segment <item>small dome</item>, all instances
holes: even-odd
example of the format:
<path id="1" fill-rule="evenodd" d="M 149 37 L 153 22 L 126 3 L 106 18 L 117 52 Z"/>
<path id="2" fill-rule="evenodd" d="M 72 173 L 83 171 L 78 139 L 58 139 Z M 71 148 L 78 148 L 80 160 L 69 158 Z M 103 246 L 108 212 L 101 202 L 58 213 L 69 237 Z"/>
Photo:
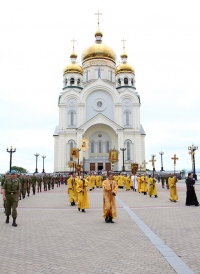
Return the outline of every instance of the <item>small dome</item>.
<path id="1" fill-rule="evenodd" d="M 83 70 L 81 66 L 75 63 L 74 64 L 72 63 L 68 65 L 64 68 L 64 74 L 71 73 L 77 73 L 83 75 Z"/>
<path id="2" fill-rule="evenodd" d="M 122 58 L 127 58 L 128 56 L 126 52 L 125 51 L 119 56 Z"/>
<path id="3" fill-rule="evenodd" d="M 116 59 L 116 55 L 114 51 L 109 47 L 102 43 L 96 43 L 94 44 L 83 51 L 82 56 L 82 62 L 84 62 L 93 59 L 105 59 L 113 61 L 115 64 Z"/>
<path id="4" fill-rule="evenodd" d="M 130 73 L 135 74 L 135 70 L 134 69 L 130 64 L 126 63 L 121 63 L 123 64 L 118 65 L 115 71 L 115 75 L 116 75 L 120 73 Z"/>
<path id="5" fill-rule="evenodd" d="M 70 58 L 77 58 L 77 54 L 73 51 L 70 56 Z"/>
<path id="6" fill-rule="evenodd" d="M 95 38 L 96 37 L 98 36 L 103 37 L 103 33 L 98 29 L 95 34 Z"/>

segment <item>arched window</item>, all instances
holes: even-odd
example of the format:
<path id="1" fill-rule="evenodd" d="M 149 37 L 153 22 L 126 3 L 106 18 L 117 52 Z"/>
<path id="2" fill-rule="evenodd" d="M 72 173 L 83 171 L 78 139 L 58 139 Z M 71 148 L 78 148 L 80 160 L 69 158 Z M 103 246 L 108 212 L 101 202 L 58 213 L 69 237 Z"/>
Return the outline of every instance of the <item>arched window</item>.
<path id="1" fill-rule="evenodd" d="M 77 80 L 77 85 L 80 86 L 80 79 Z"/>
<path id="2" fill-rule="evenodd" d="M 69 144 L 70 150 L 71 152 L 71 150 L 74 146 L 74 142 L 72 141 L 71 140 Z M 70 161 L 73 161 L 73 159 L 74 158 L 70 157 Z"/>
<path id="3" fill-rule="evenodd" d="M 133 78 L 131 78 L 131 84 L 133 87 Z"/>
<path id="4" fill-rule="evenodd" d="M 91 153 L 94 153 L 94 141 L 92 141 L 91 144 Z"/>
<path id="5" fill-rule="evenodd" d="M 121 81 L 122 80 L 118 79 L 118 86 L 121 86 Z"/>
<path id="6" fill-rule="evenodd" d="M 75 114 L 76 114 L 74 110 L 70 110 L 72 111 L 69 111 L 69 125 L 71 126 L 75 126 Z"/>
<path id="7" fill-rule="evenodd" d="M 66 87 L 67 85 L 67 79 L 66 77 L 65 82 L 64 80 Z"/>
<path id="8" fill-rule="evenodd" d="M 127 141 L 126 144 L 126 157 L 127 159 L 125 160 L 131 160 L 130 145 L 131 147 L 130 142 L 131 141 Z"/>
<path id="9" fill-rule="evenodd" d="M 125 125 L 130 125 L 130 112 L 131 111 L 127 110 L 125 112 Z"/>
<path id="10" fill-rule="evenodd" d="M 98 68 L 98 78 L 101 78 L 101 70 L 102 69 Z"/>
<path id="11" fill-rule="evenodd" d="M 70 81 L 70 85 L 74 85 L 74 78 L 71 78 Z"/>
<path id="12" fill-rule="evenodd" d="M 110 148 L 110 144 L 108 140 L 106 143 L 106 153 L 109 153 Z"/>
<path id="13" fill-rule="evenodd" d="M 100 140 L 98 143 L 98 153 L 102 153 L 102 142 Z"/>
<path id="14" fill-rule="evenodd" d="M 128 78 L 124 78 L 124 84 L 127 85 L 128 85 Z"/>

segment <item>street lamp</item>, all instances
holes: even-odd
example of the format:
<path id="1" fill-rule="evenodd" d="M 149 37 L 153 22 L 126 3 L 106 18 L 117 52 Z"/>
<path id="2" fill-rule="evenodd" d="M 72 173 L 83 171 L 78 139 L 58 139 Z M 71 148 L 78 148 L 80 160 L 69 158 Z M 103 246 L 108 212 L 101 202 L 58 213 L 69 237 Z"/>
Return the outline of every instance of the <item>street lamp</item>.
<path id="1" fill-rule="evenodd" d="M 11 173 L 12 161 L 12 154 L 16 152 L 16 148 L 13 148 L 11 144 L 10 148 L 11 149 L 7 148 L 7 152 L 10 153 L 10 171 Z"/>
<path id="2" fill-rule="evenodd" d="M 45 173 L 44 166 L 44 159 L 47 157 L 44 155 L 42 156 L 43 160 L 43 169 L 42 173 Z"/>
<path id="3" fill-rule="evenodd" d="M 196 146 L 192 144 L 192 145 L 188 147 L 188 150 L 190 150 L 189 154 L 191 154 L 192 168 L 193 174 L 196 181 L 197 179 L 197 177 L 195 169 L 195 151 L 198 150 L 198 146 Z"/>
<path id="4" fill-rule="evenodd" d="M 161 151 L 161 152 L 158 153 L 161 155 L 161 170 L 159 171 L 164 171 L 163 166 L 163 160 L 162 155 L 165 153 Z"/>
<path id="5" fill-rule="evenodd" d="M 124 153 L 126 150 L 126 148 L 120 148 L 120 149 L 123 153 L 123 161 L 122 172 L 126 171 L 125 170 L 124 161 Z"/>
<path id="6" fill-rule="evenodd" d="M 38 173 L 37 164 L 37 159 L 40 154 L 38 153 L 33 154 L 36 156 L 36 166 L 35 173 Z"/>

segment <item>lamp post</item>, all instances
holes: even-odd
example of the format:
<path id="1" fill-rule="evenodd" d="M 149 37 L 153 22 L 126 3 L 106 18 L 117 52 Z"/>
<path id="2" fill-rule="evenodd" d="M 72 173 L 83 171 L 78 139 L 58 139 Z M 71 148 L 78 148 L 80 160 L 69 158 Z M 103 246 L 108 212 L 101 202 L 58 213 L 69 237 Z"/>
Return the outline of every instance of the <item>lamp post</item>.
<path id="1" fill-rule="evenodd" d="M 198 146 L 196 146 L 192 144 L 192 145 L 188 147 L 189 153 L 190 155 L 191 153 L 192 168 L 193 175 L 196 181 L 197 179 L 197 177 L 195 167 L 195 151 L 198 150 Z"/>
<path id="2" fill-rule="evenodd" d="M 44 166 L 44 159 L 47 157 L 44 155 L 42 156 L 43 160 L 43 169 L 42 173 L 45 173 Z"/>
<path id="3" fill-rule="evenodd" d="M 165 153 L 161 151 L 159 153 L 161 156 L 161 170 L 159 171 L 164 171 L 163 166 L 163 160 L 162 155 Z"/>
<path id="4" fill-rule="evenodd" d="M 10 148 L 11 149 L 7 148 L 7 152 L 10 153 L 10 171 L 11 173 L 12 161 L 12 154 L 16 152 L 16 148 L 13 148 L 11 144 Z"/>
<path id="5" fill-rule="evenodd" d="M 123 153 L 123 161 L 122 172 L 126 171 L 125 170 L 124 161 L 124 153 L 126 150 L 126 148 L 120 148 L 120 149 Z"/>
<path id="6" fill-rule="evenodd" d="M 35 173 L 38 173 L 37 164 L 37 159 L 40 154 L 38 153 L 33 154 L 36 156 L 36 166 Z"/>

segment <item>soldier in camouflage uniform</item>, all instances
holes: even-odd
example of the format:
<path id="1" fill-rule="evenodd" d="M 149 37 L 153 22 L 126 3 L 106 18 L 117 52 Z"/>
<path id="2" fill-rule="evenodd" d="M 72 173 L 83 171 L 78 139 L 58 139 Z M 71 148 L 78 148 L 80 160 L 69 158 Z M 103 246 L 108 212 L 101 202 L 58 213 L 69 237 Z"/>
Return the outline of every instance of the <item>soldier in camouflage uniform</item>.
<path id="1" fill-rule="evenodd" d="M 27 195 L 29 198 L 31 186 L 31 180 L 29 176 L 27 175 L 25 176 L 26 186 L 26 190 L 28 195 Z"/>
<path id="2" fill-rule="evenodd" d="M 16 227 L 17 226 L 16 222 L 17 214 L 17 210 L 18 202 L 20 194 L 20 182 L 18 178 L 17 180 L 17 174 L 15 170 L 12 170 L 11 173 L 11 178 L 6 178 L 6 179 L 3 186 L 3 199 L 6 200 L 6 214 L 7 218 L 6 219 L 6 223 L 9 223 L 9 217 L 11 214 L 11 210 L 12 208 L 12 213 L 13 221 L 12 226 Z"/>
<path id="3" fill-rule="evenodd" d="M 23 199 L 24 199 L 26 194 L 26 183 L 25 176 L 23 175 L 21 175 L 19 181 L 20 179 L 21 188 L 20 193 L 21 191 L 20 199 L 21 201 L 21 194 Z"/>
<path id="4" fill-rule="evenodd" d="M 3 178 L 1 184 L 1 194 L 3 194 L 3 186 L 6 179 L 7 178 L 11 177 L 10 176 L 10 172 L 9 171 L 7 172 L 6 173 Z M 5 214 L 6 212 L 6 200 L 3 200 L 4 212 Z"/>
<path id="5" fill-rule="evenodd" d="M 34 174 L 31 179 L 32 188 L 33 194 L 34 195 L 35 195 L 36 187 L 36 183 L 37 179 L 35 175 L 36 174 Z"/>
<path id="6" fill-rule="evenodd" d="M 47 177 L 46 174 L 43 178 L 44 191 L 47 191 Z"/>
<path id="7" fill-rule="evenodd" d="M 41 192 L 42 182 L 42 177 L 40 176 L 38 177 L 37 178 L 37 192 Z"/>

